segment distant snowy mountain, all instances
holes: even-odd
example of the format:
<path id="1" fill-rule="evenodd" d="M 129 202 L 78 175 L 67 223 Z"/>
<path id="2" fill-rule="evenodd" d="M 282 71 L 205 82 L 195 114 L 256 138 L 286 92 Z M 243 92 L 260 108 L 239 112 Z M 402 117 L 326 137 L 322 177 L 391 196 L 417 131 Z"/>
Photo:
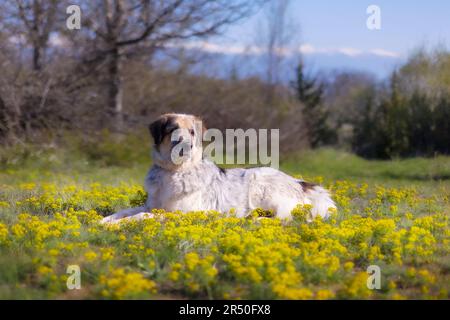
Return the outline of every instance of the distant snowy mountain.
<path id="1" fill-rule="evenodd" d="M 350 48 L 343 48 L 332 50 L 319 50 L 307 45 L 294 54 L 282 52 L 282 61 L 279 67 L 279 79 L 285 83 L 294 78 L 296 66 L 301 58 L 304 62 L 307 70 L 318 72 L 327 72 L 339 70 L 366 72 L 370 73 L 381 79 L 387 77 L 394 68 L 404 62 L 404 58 L 391 52 L 378 49 L 365 52 Z M 182 49 L 185 57 L 193 57 L 200 62 L 191 68 L 191 72 L 205 74 L 221 78 L 255 76 L 264 77 L 267 69 L 267 59 L 264 51 L 254 47 L 220 46 L 207 43 L 186 45 L 181 48 L 175 46 L 169 49 L 169 53 Z M 176 64 L 176 59 L 172 62 Z"/>

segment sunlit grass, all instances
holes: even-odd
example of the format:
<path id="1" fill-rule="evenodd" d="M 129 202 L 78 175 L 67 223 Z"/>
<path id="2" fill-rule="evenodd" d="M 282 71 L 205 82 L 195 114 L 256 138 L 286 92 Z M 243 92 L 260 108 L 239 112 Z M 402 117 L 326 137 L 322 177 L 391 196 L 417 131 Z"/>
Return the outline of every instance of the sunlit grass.
<path id="1" fill-rule="evenodd" d="M 449 181 L 445 178 L 448 173 L 449 158 L 421 159 L 387 162 L 369 162 L 347 154 L 329 150 L 307 153 L 285 160 L 282 169 L 331 188 L 339 210 L 328 221 L 316 220 L 309 224 L 305 222 L 309 207 L 296 208 L 293 222 L 258 218 L 256 212 L 247 219 L 240 219 L 214 212 L 198 212 L 186 214 L 155 211 L 156 218 L 120 226 L 104 226 L 97 223 L 102 216 L 120 209 L 141 204 L 146 199 L 142 187 L 142 179 L 149 165 L 144 158 L 126 161 L 110 159 L 115 165 L 83 155 L 62 155 L 60 149 L 38 156 L 30 154 L 31 161 L 4 164 L 0 179 L 0 298 L 103 298 L 108 299 L 185 297 L 189 298 L 262 299 L 344 299 L 360 298 L 409 299 L 448 298 L 449 282 Z M 74 264 L 79 265 L 82 273 L 82 290 L 68 290 L 66 286 L 66 267 Z M 368 265 L 380 265 L 382 281 L 380 290 L 368 290 L 366 285 Z"/>

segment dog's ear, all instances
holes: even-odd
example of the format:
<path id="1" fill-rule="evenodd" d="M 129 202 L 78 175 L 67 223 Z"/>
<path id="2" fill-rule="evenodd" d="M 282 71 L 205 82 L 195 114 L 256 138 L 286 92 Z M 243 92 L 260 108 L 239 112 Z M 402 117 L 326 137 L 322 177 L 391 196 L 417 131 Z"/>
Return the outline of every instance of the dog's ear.
<path id="1" fill-rule="evenodd" d="M 165 133 L 165 128 L 167 124 L 168 120 L 167 116 L 163 115 L 149 125 L 149 130 L 154 140 L 155 145 L 159 145 L 164 137 Z"/>

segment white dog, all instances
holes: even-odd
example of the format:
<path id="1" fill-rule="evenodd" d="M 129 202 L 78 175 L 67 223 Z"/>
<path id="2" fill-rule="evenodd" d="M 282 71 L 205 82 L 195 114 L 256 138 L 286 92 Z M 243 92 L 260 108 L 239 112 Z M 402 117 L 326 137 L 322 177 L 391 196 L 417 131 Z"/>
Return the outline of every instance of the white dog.
<path id="1" fill-rule="evenodd" d="M 179 210 L 184 212 L 206 210 L 214 210 L 227 213 L 233 210 L 238 217 L 244 217 L 254 209 L 259 208 L 273 211 L 275 216 L 279 218 L 290 218 L 292 210 L 299 204 L 312 204 L 312 218 L 319 215 L 325 218 L 329 215 L 329 208 L 336 208 L 327 191 L 321 187 L 292 177 L 278 170 L 268 167 L 245 169 L 238 168 L 226 170 L 218 167 L 208 159 L 203 158 L 201 144 L 192 142 L 196 139 L 201 138 L 201 130 L 195 124 L 202 120 L 194 116 L 182 114 L 164 114 L 148 127 L 154 140 L 153 155 L 153 164 L 145 180 L 145 188 L 148 194 L 148 198 L 144 206 L 124 210 L 103 219 L 103 223 L 117 222 L 123 219 L 140 219 L 153 216 L 150 212 L 155 208 L 171 211 Z M 178 162 L 173 161 L 173 148 L 180 147 L 180 143 L 188 144 L 190 149 L 189 156 L 183 158 Z M 188 136 L 182 134 L 174 140 L 174 134 L 177 129 L 186 132 Z"/>

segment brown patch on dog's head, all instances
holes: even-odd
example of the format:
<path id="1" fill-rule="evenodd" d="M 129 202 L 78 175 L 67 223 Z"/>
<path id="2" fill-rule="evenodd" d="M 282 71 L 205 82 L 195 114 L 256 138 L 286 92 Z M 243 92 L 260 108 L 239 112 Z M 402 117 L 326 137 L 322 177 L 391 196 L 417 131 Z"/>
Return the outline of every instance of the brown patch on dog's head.
<path id="1" fill-rule="evenodd" d="M 206 130 L 201 119 L 198 117 L 191 115 L 183 114 L 169 113 L 161 116 L 148 126 L 154 141 L 155 147 L 160 164 L 170 161 L 172 149 L 179 143 L 183 142 L 184 146 L 190 142 L 190 148 L 196 155 L 196 159 L 201 158 L 201 150 L 198 143 L 199 141 L 201 148 L 201 143 L 204 130 Z M 175 132 L 176 136 L 171 135 Z M 182 130 L 176 132 L 175 130 Z"/>
<path id="2" fill-rule="evenodd" d="M 161 116 L 159 118 L 149 125 L 149 129 L 152 136 L 156 145 L 161 144 L 166 136 L 170 134 L 177 129 L 185 129 L 189 131 L 194 136 L 194 127 L 196 122 L 200 122 L 202 126 L 202 132 L 206 131 L 206 128 L 202 119 L 196 116 L 191 115 L 177 114 L 173 113 L 169 113 Z"/>
<path id="3" fill-rule="evenodd" d="M 304 181 L 300 181 L 299 183 L 302 187 L 304 189 L 302 190 L 306 192 L 313 189 L 316 185 L 317 186 L 316 184 Z"/>
<path id="4" fill-rule="evenodd" d="M 175 117 L 168 115 L 163 115 L 149 125 L 149 129 L 152 136 L 154 140 L 154 142 L 156 146 L 160 145 L 166 136 L 174 130 L 178 128 L 174 127 L 176 126 L 175 121 Z"/>

